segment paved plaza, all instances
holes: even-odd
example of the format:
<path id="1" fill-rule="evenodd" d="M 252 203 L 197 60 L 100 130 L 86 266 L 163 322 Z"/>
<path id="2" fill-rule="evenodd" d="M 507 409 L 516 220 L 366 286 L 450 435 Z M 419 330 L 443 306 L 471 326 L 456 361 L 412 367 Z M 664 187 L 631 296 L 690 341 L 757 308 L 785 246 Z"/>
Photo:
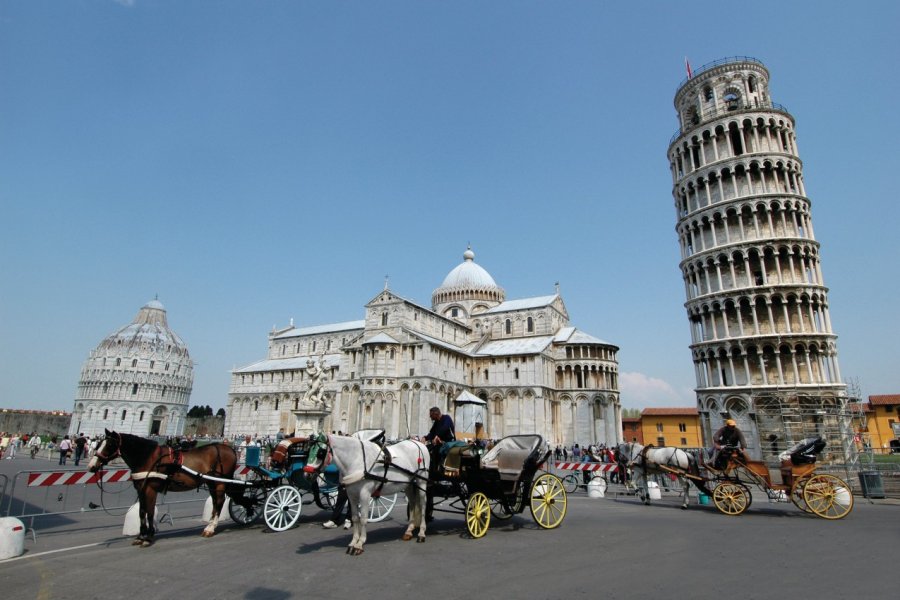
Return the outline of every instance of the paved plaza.
<path id="1" fill-rule="evenodd" d="M 305 508 L 298 527 L 282 533 L 268 532 L 263 524 L 240 529 L 226 519 L 213 539 L 201 539 L 200 501 L 173 506 L 174 526 L 164 522 L 155 547 L 137 549 L 121 534 L 122 510 L 40 518 L 35 521 L 36 541 L 28 536 L 25 556 L 0 563 L 2 588 L 19 598 L 243 598 L 247 599 L 455 597 L 502 598 L 720 598 L 727 594 L 748 598 L 794 597 L 847 598 L 895 598 L 900 583 L 897 573 L 900 506 L 858 499 L 853 511 L 845 520 L 830 522 L 803 513 L 790 504 L 770 504 L 759 494 L 746 514 L 732 518 L 695 502 L 684 512 L 677 497 L 668 494 L 649 508 L 611 487 L 607 498 L 592 499 L 583 490 L 570 495 L 569 512 L 560 529 L 540 530 L 527 511 L 503 523 L 495 521 L 484 539 L 469 539 L 462 516 L 442 514 L 431 524 L 426 544 L 400 541 L 404 508 L 399 501 L 391 519 L 370 526 L 365 554 L 356 558 L 344 554 L 350 533 L 320 527 L 328 515 L 311 504 Z M 29 458 L 3 462 L 0 472 L 9 475 L 32 465 Z M 169 500 L 200 498 L 195 493 L 171 494 Z"/>

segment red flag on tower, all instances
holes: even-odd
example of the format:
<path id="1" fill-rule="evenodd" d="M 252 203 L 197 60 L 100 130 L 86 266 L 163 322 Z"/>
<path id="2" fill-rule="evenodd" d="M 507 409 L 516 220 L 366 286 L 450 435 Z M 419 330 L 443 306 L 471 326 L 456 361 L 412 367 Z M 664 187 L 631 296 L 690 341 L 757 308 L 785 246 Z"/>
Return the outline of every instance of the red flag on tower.
<path id="1" fill-rule="evenodd" d="M 692 78 L 693 75 L 691 67 L 689 61 L 687 57 L 685 57 L 685 65 L 688 79 Z"/>

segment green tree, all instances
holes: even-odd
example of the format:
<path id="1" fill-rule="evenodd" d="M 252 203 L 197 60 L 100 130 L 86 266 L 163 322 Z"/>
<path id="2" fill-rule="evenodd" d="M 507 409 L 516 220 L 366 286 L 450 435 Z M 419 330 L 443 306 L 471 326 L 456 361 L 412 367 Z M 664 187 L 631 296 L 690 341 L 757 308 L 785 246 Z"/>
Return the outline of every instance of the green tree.
<path id="1" fill-rule="evenodd" d="M 224 418 L 226 416 L 225 409 L 220 407 L 216 413 L 216 417 L 222 417 Z"/>

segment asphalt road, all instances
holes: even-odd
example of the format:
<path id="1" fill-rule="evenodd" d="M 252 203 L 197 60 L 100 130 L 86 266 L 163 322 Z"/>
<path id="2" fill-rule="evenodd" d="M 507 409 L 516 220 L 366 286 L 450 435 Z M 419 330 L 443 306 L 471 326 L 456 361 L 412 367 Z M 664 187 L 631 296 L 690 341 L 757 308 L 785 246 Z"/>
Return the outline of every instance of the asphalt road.
<path id="1" fill-rule="evenodd" d="M 96 513 L 37 519 L 35 541 L 27 538 L 25 556 L 0 562 L 0 580 L 5 597 L 46 599 L 135 598 L 233 598 L 256 599 L 319 598 L 598 598 L 774 598 L 893 598 L 900 589 L 897 568 L 900 537 L 900 506 L 857 499 L 855 510 L 844 520 L 831 522 L 804 514 L 790 504 L 770 504 L 759 495 L 747 513 L 737 517 L 724 516 L 709 506 L 694 505 L 680 511 L 678 498 L 668 495 L 648 508 L 629 496 L 592 499 L 581 491 L 570 496 L 568 516 L 557 530 L 540 530 L 526 511 L 507 522 L 494 522 L 484 539 L 469 539 L 461 515 L 438 515 L 424 544 L 399 541 L 404 525 L 394 518 L 370 526 L 365 554 L 355 558 L 344 554 L 350 533 L 320 527 L 328 514 L 307 505 L 297 528 L 281 533 L 268 532 L 263 524 L 241 529 L 226 519 L 214 539 L 200 538 L 199 502 L 176 506 L 175 526 L 163 524 L 155 547 L 135 548 L 121 534 L 122 516 Z M 393 516 L 405 514 L 399 501 Z"/>

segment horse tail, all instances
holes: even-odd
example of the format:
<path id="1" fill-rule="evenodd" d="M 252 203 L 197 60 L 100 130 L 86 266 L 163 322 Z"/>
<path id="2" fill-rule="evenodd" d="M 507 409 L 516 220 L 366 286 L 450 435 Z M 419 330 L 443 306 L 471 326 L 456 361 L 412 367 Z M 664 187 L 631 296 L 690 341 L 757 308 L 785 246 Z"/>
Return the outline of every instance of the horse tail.
<path id="1" fill-rule="evenodd" d="M 689 473 L 694 476 L 689 478 L 700 491 L 707 495 L 713 495 L 706 485 L 706 480 L 701 477 L 699 466 L 699 460 L 696 454 L 689 452 L 687 454 L 689 458 Z"/>

